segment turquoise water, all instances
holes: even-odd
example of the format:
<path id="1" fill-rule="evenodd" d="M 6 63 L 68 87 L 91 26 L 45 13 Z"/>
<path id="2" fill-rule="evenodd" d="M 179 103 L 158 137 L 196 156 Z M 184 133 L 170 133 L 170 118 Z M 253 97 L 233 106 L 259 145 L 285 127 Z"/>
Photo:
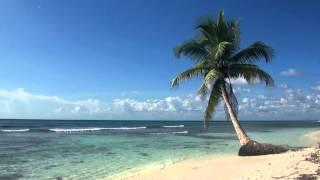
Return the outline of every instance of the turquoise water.
<path id="1" fill-rule="evenodd" d="M 59 177 L 66 179 L 95 179 L 104 178 L 125 171 L 136 171 L 149 164 L 169 164 L 187 158 L 201 157 L 207 155 L 223 156 L 229 154 L 236 154 L 239 147 L 238 141 L 229 122 L 212 122 L 208 130 L 203 130 L 201 122 L 195 121 L 82 121 L 15 120 L 0 120 L 0 179 L 55 179 Z M 241 123 L 252 138 L 259 141 L 277 144 L 287 144 L 293 146 L 310 146 L 314 143 L 303 136 L 307 133 L 320 130 L 320 123 L 313 121 L 253 121 Z"/>

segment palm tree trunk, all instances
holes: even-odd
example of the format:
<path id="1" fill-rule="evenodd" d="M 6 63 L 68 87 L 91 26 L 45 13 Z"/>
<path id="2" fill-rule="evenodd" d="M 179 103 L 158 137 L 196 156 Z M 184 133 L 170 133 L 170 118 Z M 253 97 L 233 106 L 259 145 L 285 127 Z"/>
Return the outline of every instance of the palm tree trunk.
<path id="1" fill-rule="evenodd" d="M 229 101 L 229 99 L 226 90 L 225 84 L 223 84 L 221 88 L 222 92 L 222 94 L 223 98 L 228 110 L 228 112 L 230 116 L 231 121 L 236 133 L 241 145 L 244 145 L 251 141 L 251 140 L 244 130 L 241 126 L 238 120 L 236 115 L 233 110 Z"/>

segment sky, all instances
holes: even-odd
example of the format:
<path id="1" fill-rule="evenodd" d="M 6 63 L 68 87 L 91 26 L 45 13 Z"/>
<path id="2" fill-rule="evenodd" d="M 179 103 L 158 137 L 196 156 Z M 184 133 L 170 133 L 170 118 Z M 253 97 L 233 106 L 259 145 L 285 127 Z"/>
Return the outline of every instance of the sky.
<path id="1" fill-rule="evenodd" d="M 130 119 L 153 120 L 202 120 L 206 102 L 201 101 L 196 92 L 200 84 L 199 78 L 190 82 L 186 82 L 177 89 L 170 89 L 170 80 L 178 73 L 192 66 L 192 62 L 186 58 L 176 59 L 173 53 L 173 48 L 196 34 L 195 23 L 200 16 L 216 16 L 220 9 L 224 9 L 226 17 L 240 20 L 241 31 L 241 48 L 245 47 L 256 41 L 263 41 L 275 48 L 275 56 L 271 64 L 258 64 L 272 75 L 276 84 L 274 88 L 266 88 L 261 84 L 248 85 L 241 79 L 235 80 L 235 90 L 238 97 L 240 112 L 239 117 L 243 120 L 318 120 L 320 116 L 320 60 L 318 56 L 319 47 L 320 17 L 320 1 L 314 0 L 305 1 L 293 0 L 230 1 L 226 0 L 134 0 L 98 0 L 94 1 L 80 0 L 59 1 L 39 0 L 1 0 L 0 5 L 0 118 L 75 119 L 110 119 L 117 120 Z M 220 105 L 213 119 L 224 119 L 223 105 Z"/>

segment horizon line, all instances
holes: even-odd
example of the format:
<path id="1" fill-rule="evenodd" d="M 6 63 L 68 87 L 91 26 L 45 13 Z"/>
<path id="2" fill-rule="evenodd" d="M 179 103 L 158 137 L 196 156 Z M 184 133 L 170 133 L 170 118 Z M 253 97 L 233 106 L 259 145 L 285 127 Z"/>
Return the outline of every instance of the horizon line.
<path id="1" fill-rule="evenodd" d="M 127 119 L 117 119 L 119 120 L 111 119 L 51 119 L 31 118 L 0 118 L 0 121 L 5 120 L 31 120 L 42 121 L 40 120 L 49 121 L 204 121 L 202 120 L 151 120 Z M 282 120 L 279 119 L 275 120 L 239 120 L 243 122 L 250 121 L 320 121 L 316 119 L 294 120 Z M 211 122 L 218 121 L 231 121 L 229 120 L 223 120 L 219 119 L 221 120 L 211 120 Z"/>

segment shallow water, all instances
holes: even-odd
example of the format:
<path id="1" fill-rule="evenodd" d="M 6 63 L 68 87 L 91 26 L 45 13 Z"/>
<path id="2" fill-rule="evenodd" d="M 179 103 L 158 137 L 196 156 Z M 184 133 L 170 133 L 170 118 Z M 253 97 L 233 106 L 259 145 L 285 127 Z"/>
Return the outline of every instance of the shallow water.
<path id="1" fill-rule="evenodd" d="M 129 170 L 136 170 L 145 165 L 153 163 L 164 164 L 188 158 L 209 155 L 223 156 L 229 154 L 236 154 L 239 147 L 238 141 L 229 122 L 212 122 L 209 130 L 203 130 L 201 122 L 197 121 L 70 121 L 26 120 L 0 120 L 0 179 L 54 179 L 58 177 L 70 179 L 97 179 L 113 175 L 117 173 Z M 306 138 L 304 134 L 314 131 L 320 130 L 320 123 L 315 121 L 251 121 L 242 123 L 244 127 L 255 140 L 277 144 L 287 144 L 293 146 L 309 146 L 314 143 Z"/>

